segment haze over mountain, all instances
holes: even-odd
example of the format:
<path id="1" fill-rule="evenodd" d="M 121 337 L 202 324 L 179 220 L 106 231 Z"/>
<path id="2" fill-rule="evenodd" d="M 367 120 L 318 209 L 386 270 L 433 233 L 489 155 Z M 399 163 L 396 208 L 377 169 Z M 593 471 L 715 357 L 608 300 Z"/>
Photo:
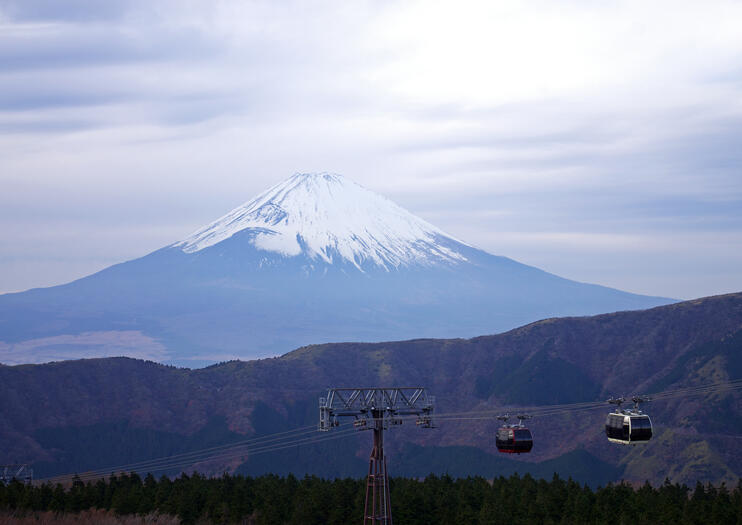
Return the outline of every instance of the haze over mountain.
<path id="1" fill-rule="evenodd" d="M 0 296 L 0 363 L 42 362 L 77 357 L 125 355 L 196 367 L 222 360 L 277 355 L 303 344 L 351 340 L 374 341 L 420 337 L 465 337 L 498 332 L 543 318 L 638 309 L 669 303 L 669 299 L 636 295 L 609 288 L 567 280 L 502 256 L 491 255 L 451 236 L 386 199 L 337 174 L 296 174 L 184 239 L 138 259 L 119 264 L 69 284 Z"/>

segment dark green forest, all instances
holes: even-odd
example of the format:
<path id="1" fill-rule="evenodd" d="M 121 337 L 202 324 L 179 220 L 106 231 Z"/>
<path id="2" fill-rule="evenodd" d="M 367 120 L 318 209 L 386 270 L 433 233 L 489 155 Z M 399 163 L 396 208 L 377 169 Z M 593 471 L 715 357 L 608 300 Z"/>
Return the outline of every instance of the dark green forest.
<path id="1" fill-rule="evenodd" d="M 562 480 L 556 474 L 550 482 L 527 476 L 500 477 L 490 481 L 480 477 L 458 478 L 431 475 L 423 480 L 391 478 L 391 495 L 394 522 L 402 525 L 433 524 L 592 524 L 742 524 L 742 479 L 735 488 L 698 484 L 693 488 L 667 481 L 657 488 L 648 484 L 635 488 L 627 484 L 611 484 L 595 490 L 571 480 Z M 101 509 L 120 515 L 150 515 L 154 513 L 176 516 L 184 523 L 327 524 L 362 523 L 366 479 L 342 479 L 328 480 L 309 476 L 302 478 L 271 475 L 252 477 L 226 475 L 216 478 L 184 474 L 175 479 L 123 474 L 85 484 L 77 478 L 68 488 L 58 484 L 25 485 L 18 482 L 0 486 L 0 516 L 20 516 L 49 511 L 62 515 L 73 515 L 89 509 Z"/>

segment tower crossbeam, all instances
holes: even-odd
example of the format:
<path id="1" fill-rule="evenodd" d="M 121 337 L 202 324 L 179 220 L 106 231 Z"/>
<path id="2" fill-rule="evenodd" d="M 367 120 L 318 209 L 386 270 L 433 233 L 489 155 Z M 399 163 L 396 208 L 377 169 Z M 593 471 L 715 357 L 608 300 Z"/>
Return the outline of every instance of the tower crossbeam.
<path id="1" fill-rule="evenodd" d="M 339 425 L 338 418 L 353 417 L 355 427 L 361 430 L 369 429 L 373 430 L 373 447 L 370 457 L 364 511 L 364 525 L 378 524 L 385 525 L 392 525 L 392 514 L 386 458 L 383 447 L 383 431 L 391 425 L 402 424 L 401 416 L 417 416 L 416 426 L 432 428 L 432 415 L 435 400 L 433 396 L 429 396 L 424 387 L 392 387 L 390 388 L 329 388 L 326 397 L 320 398 L 319 431 L 328 431 Z"/>

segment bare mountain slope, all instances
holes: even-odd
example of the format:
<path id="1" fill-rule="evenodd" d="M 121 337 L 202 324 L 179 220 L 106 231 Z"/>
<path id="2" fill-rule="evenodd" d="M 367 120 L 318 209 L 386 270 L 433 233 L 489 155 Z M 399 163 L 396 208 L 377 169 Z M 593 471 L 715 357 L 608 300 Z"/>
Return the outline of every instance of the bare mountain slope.
<path id="1" fill-rule="evenodd" d="M 122 358 L 73 361 L 42 365 L 0 366 L 0 441 L 3 445 L 0 462 L 30 461 L 41 474 L 96 468 L 175 453 L 316 423 L 318 398 L 328 386 L 424 384 L 437 397 L 439 413 L 602 400 L 610 396 L 665 391 L 718 381 L 742 379 L 742 293 L 684 302 L 643 311 L 541 321 L 498 335 L 468 339 L 328 344 L 304 347 L 278 358 L 225 363 L 198 370 L 186 370 Z M 656 437 L 647 447 L 633 449 L 607 444 L 602 427 L 608 409 L 533 419 L 532 426 L 536 440 L 533 454 L 511 461 L 496 457 L 493 434 L 496 420 L 442 421 L 437 430 L 423 432 L 405 424 L 388 436 L 391 473 L 423 476 L 432 470 L 495 475 L 516 469 L 551 475 L 543 469 L 556 469 L 598 483 L 623 476 L 634 481 L 735 481 L 742 472 L 742 395 L 737 391 L 651 403 L 646 407 L 654 420 Z M 362 476 L 370 438 L 363 432 L 356 440 L 333 442 L 307 451 L 299 448 L 232 462 L 198 465 L 211 473 L 224 468 L 256 473 L 267 470 Z"/>

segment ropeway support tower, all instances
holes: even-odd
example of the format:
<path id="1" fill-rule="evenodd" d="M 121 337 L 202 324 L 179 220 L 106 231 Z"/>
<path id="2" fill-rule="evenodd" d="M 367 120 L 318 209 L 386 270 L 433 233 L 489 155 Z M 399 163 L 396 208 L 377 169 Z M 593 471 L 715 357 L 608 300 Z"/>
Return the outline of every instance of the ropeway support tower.
<path id="1" fill-rule="evenodd" d="M 435 400 L 433 396 L 429 396 L 424 387 L 395 387 L 391 388 L 329 388 L 326 397 L 320 397 L 319 431 L 328 431 L 339 425 L 339 418 L 348 417 L 354 418 L 353 425 L 360 430 L 373 430 L 373 448 L 370 456 L 363 525 L 379 524 L 392 525 L 392 517 L 388 475 L 383 446 L 384 442 L 384 430 L 396 425 L 401 425 L 405 417 L 415 416 L 416 426 L 424 428 L 433 428 L 432 415 Z"/>
<path id="2" fill-rule="evenodd" d="M 33 481 L 33 469 L 26 464 L 16 464 L 14 465 L 0 465 L 0 484 L 8 484 L 15 480 L 26 484 L 31 484 Z"/>

